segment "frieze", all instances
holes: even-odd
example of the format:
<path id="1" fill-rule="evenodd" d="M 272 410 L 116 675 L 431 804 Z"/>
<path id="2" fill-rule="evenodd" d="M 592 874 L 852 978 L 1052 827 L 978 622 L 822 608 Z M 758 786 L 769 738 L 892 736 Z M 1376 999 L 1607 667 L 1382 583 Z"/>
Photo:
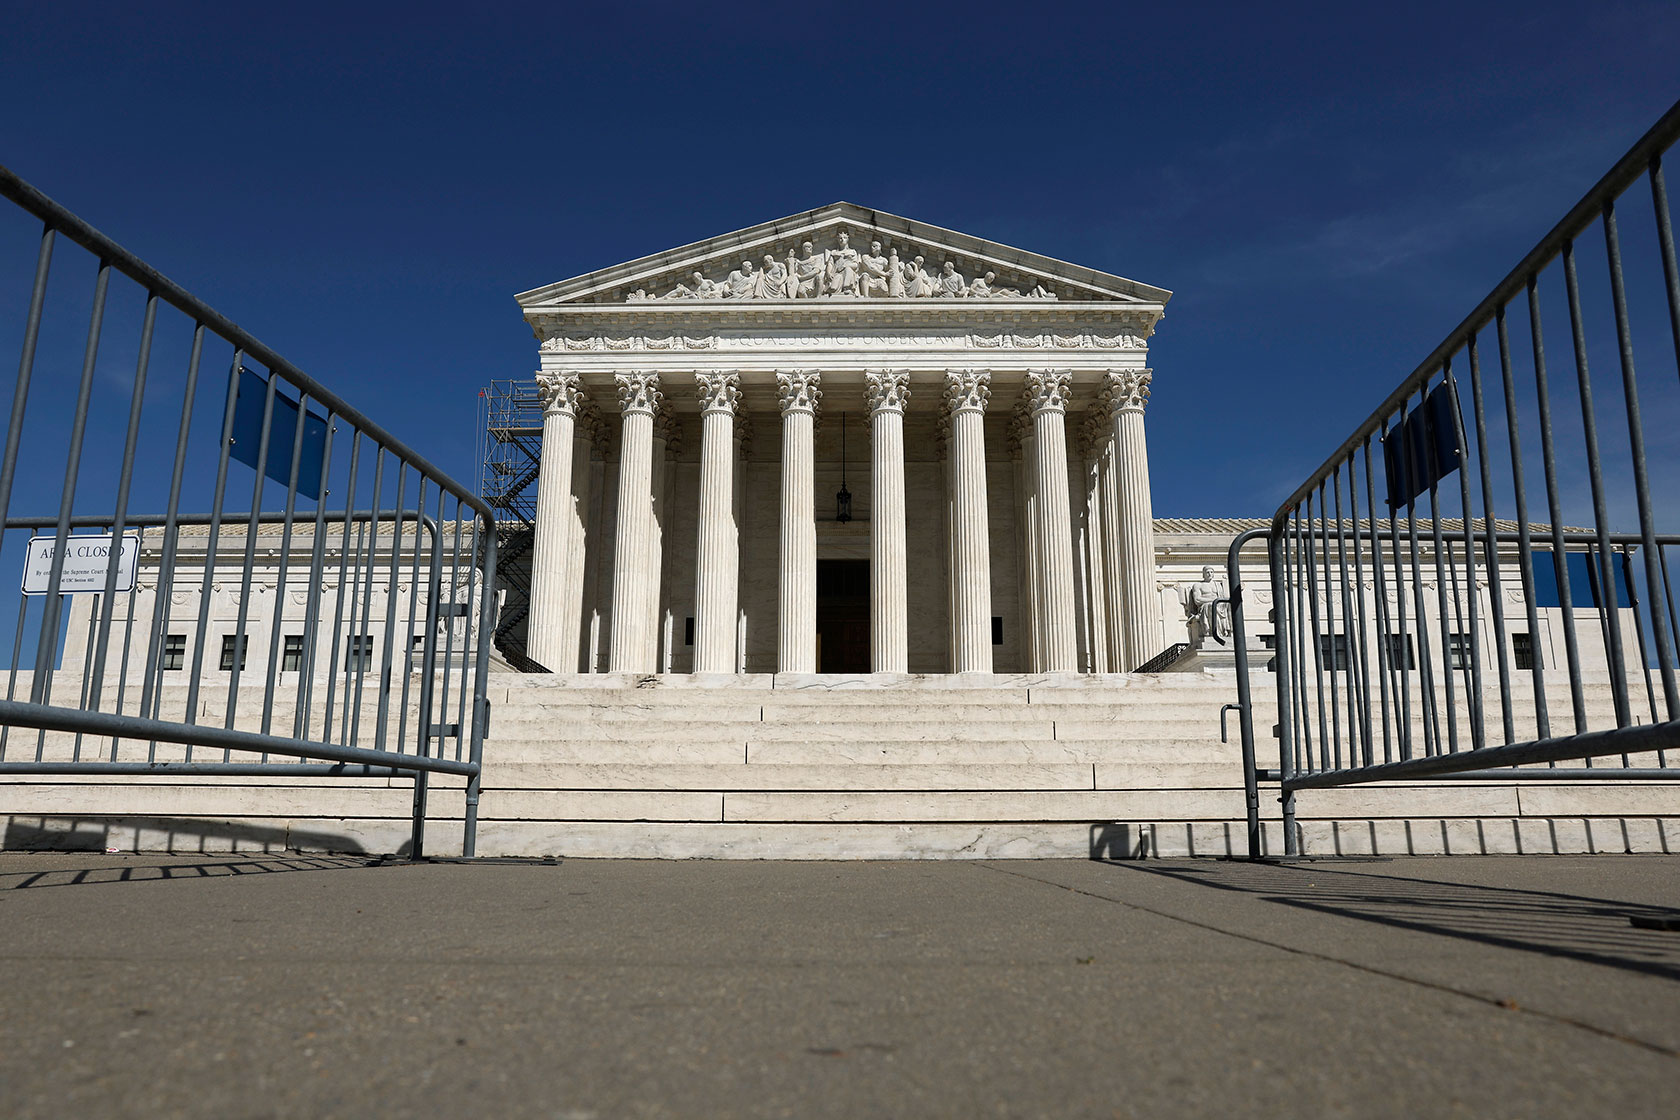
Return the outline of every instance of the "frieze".
<path id="1" fill-rule="evenodd" d="M 887 335 L 879 334 L 721 335 L 692 336 L 679 334 L 607 334 L 580 336 L 556 336 L 541 343 L 540 350 L 545 353 L 612 352 L 650 352 L 777 349 L 853 349 L 863 347 L 910 349 L 1066 349 L 1147 349 L 1147 340 L 1139 335 L 1063 334 L 1053 332 L 1033 334 L 999 333 Z"/>
<path id="2" fill-rule="evenodd" d="M 782 256 L 766 253 L 758 263 L 747 258 L 720 276 L 694 270 L 667 291 L 651 293 L 639 287 L 625 295 L 625 303 L 693 300 L 772 301 L 835 299 L 960 299 L 1056 301 L 1059 297 L 1040 277 L 1023 274 L 1024 287 L 1011 287 L 999 281 L 997 272 L 988 270 L 969 280 L 950 259 L 941 259 L 937 265 L 916 245 L 886 244 L 873 239 L 865 251 L 853 246 L 847 230 L 839 229 L 832 244 L 819 248 L 808 239 Z"/>

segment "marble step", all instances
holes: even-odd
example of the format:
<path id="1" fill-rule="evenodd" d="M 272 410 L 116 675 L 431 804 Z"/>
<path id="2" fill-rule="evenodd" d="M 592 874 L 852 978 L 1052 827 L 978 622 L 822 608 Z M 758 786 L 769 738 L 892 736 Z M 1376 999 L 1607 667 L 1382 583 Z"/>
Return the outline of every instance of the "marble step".
<path id="1" fill-rule="evenodd" d="M 1206 762 L 1117 761 L 1097 763 L 769 764 L 679 764 L 611 763 L 589 764 L 524 763 L 500 765 L 486 772 L 485 789 L 766 791 L 771 790 L 896 791 L 1175 788 L 1229 788 L 1240 784 L 1241 774 L 1228 763 Z M 432 780 L 440 788 L 461 787 L 465 779 L 440 775 Z"/>
<path id="2" fill-rule="evenodd" d="M 487 775 L 504 765 L 536 764 L 749 765 L 766 764 L 906 765 L 1090 763 L 1104 761 L 1179 761 L 1240 765 L 1240 747 L 1203 740 L 1098 740 L 1076 741 L 1026 740 L 910 740 L 764 741 L 736 739 L 732 740 L 653 740 L 645 741 L 569 740 L 487 745 L 484 756 Z"/>

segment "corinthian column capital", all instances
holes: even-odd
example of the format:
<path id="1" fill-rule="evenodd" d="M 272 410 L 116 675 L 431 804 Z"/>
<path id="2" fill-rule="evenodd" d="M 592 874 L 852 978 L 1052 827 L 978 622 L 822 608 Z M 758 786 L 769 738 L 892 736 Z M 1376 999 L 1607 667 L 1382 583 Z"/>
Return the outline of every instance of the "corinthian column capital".
<path id="1" fill-rule="evenodd" d="M 910 397 L 909 376 L 907 371 L 865 371 L 865 388 L 867 405 L 871 414 L 884 411 L 903 412 Z"/>
<path id="2" fill-rule="evenodd" d="M 555 371 L 539 371 L 535 374 L 539 398 L 543 407 L 544 414 L 565 413 L 576 416 L 584 399 L 578 375 L 574 373 Z"/>
<path id="3" fill-rule="evenodd" d="M 1111 412 L 1135 411 L 1144 412 L 1150 393 L 1152 370 L 1144 369 L 1109 370 L 1105 376 L 1104 385 L 1105 404 Z"/>
<path id="4" fill-rule="evenodd" d="M 1071 370 L 1028 370 L 1024 388 L 1030 411 L 1034 414 L 1048 410 L 1064 412 L 1070 395 Z"/>
<path id="5" fill-rule="evenodd" d="M 629 371 L 614 375 L 622 413 L 638 412 L 653 415 L 663 403 L 663 395 L 660 390 L 658 373 L 654 371 Z"/>
<path id="6" fill-rule="evenodd" d="M 780 407 L 783 413 L 799 411 L 815 414 L 820 401 L 820 374 L 812 371 L 778 371 L 776 375 Z"/>
<path id="7" fill-rule="evenodd" d="M 947 370 L 945 382 L 945 400 L 949 411 L 954 414 L 966 411 L 984 412 L 990 397 L 989 374 L 986 370 Z"/>
<path id="8" fill-rule="evenodd" d="M 702 414 L 719 411 L 734 414 L 740 399 L 739 375 L 734 371 L 718 372 L 696 372 L 695 377 Z"/>

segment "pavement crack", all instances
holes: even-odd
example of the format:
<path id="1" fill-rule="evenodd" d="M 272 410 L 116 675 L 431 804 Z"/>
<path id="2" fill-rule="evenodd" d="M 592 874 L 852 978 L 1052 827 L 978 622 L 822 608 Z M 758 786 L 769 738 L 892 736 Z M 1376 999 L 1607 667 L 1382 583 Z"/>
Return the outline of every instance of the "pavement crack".
<path id="1" fill-rule="evenodd" d="M 1305 958 L 1343 966 L 1356 971 L 1463 998 L 1491 1007 L 1567 1026 L 1671 1058 L 1680 1058 L 1680 1051 L 1578 1019 L 1522 1005 L 1508 998 L 1491 996 L 1291 945 L 1186 917 L 1163 910 L 1002 867 L 990 862 L 981 862 L 980 866 L 997 873 L 1052 887 L 1132 910 Z"/>

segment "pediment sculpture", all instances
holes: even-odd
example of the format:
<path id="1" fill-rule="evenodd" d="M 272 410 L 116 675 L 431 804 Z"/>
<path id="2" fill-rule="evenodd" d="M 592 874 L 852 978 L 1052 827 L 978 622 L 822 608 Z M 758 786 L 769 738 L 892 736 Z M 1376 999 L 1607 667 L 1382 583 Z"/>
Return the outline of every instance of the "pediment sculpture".
<path id="1" fill-rule="evenodd" d="M 767 253 L 759 265 L 746 258 L 719 280 L 696 270 L 664 294 L 650 294 L 640 287 L 626 295 L 626 302 L 677 300 L 785 300 L 831 298 L 891 299 L 910 298 L 1029 299 L 1052 300 L 1059 298 L 1041 282 L 1025 291 L 998 284 L 996 271 L 989 271 L 969 282 L 950 260 L 941 261 L 936 272 L 930 272 L 925 255 L 900 254 L 898 246 L 872 241 L 866 253 L 852 246 L 847 231 L 839 230 L 833 246 L 818 250 L 809 239 L 782 259 Z"/>

